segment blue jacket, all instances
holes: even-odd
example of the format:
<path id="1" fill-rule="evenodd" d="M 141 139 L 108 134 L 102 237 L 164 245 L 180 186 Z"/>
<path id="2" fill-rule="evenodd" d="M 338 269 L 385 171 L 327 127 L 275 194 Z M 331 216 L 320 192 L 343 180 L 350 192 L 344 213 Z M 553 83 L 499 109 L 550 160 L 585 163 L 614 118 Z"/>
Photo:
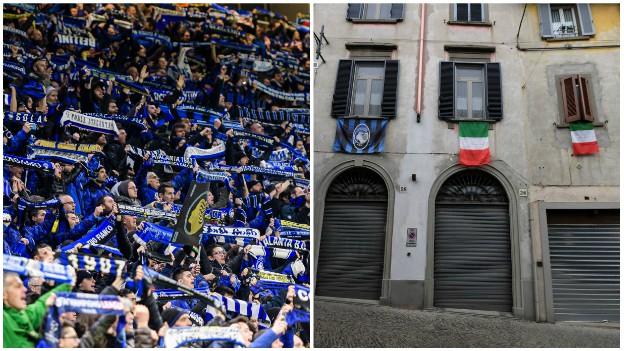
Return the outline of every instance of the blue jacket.
<path id="1" fill-rule="evenodd" d="M 146 176 L 149 168 L 153 165 L 150 159 L 142 164 L 135 176 L 135 184 L 137 185 L 139 192 L 139 197 L 141 201 L 142 207 L 156 200 L 157 198 L 157 190 L 150 186 L 147 182 Z"/>
<path id="2" fill-rule="evenodd" d="M 98 223 L 98 220 L 91 214 L 82 220 L 71 229 L 67 227 L 63 231 L 59 231 L 54 237 L 54 244 L 59 245 L 66 240 L 76 240 L 80 238 L 86 234 L 92 227 Z"/>
<path id="3" fill-rule="evenodd" d="M 102 196 L 110 194 L 110 190 L 103 185 L 99 185 L 93 180 L 86 184 L 82 193 L 83 205 L 82 213 L 84 214 L 93 212 L 96 206 L 98 201 Z"/>
<path id="4" fill-rule="evenodd" d="M 3 226 L 3 232 L 4 242 L 3 253 L 11 255 L 21 256 L 26 258 L 30 258 L 30 255 L 28 254 L 26 245 L 20 240 L 21 236 L 18 230 L 12 225 L 8 226 Z"/>
<path id="5" fill-rule="evenodd" d="M 7 144 L 4 149 L 4 153 L 16 155 L 21 151 L 23 151 L 24 148 L 28 139 L 28 134 L 21 129 L 11 138 L 10 138 Z"/>
<path id="6" fill-rule="evenodd" d="M 31 253 L 39 243 L 44 242 L 50 244 L 50 239 L 49 235 L 53 225 L 57 217 L 51 213 L 53 212 L 48 211 L 43 222 L 42 223 L 24 227 L 24 237 L 28 239 L 29 242 L 28 247 Z"/>

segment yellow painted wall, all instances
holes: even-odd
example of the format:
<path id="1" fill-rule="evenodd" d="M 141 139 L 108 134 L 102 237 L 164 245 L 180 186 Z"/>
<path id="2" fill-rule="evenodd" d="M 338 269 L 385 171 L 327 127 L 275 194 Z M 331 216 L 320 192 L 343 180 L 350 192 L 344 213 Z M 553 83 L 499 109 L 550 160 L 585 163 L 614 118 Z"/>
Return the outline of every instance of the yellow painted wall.
<path id="1" fill-rule="evenodd" d="M 588 40 L 582 40 L 586 43 L 605 44 L 619 44 L 620 30 L 620 4 L 600 4 L 590 3 L 596 34 Z M 540 34 L 538 8 L 536 4 L 527 5 L 527 11 L 525 17 L 527 28 L 523 27 L 521 35 L 521 41 L 527 41 L 533 44 L 540 41 L 547 46 L 563 46 L 566 42 L 570 44 L 570 41 L 554 42 L 548 42 L 542 41 Z"/>

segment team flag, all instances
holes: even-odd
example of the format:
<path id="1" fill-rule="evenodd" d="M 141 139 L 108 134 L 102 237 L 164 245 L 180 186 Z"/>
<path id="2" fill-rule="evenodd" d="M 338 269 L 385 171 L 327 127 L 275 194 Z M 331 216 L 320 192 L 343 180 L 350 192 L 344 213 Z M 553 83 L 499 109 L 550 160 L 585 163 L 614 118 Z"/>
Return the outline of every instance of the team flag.
<path id="1" fill-rule="evenodd" d="M 175 227 L 171 242 L 195 247 L 199 246 L 200 238 L 203 232 L 205 212 L 208 206 L 207 199 L 210 182 L 206 182 L 202 183 L 192 182 Z"/>
<path id="2" fill-rule="evenodd" d="M 579 121 L 581 122 L 575 122 L 570 124 L 570 128 L 572 140 L 572 144 L 573 150 L 574 155 L 588 155 L 600 152 L 592 122 Z"/>
<path id="3" fill-rule="evenodd" d="M 385 119 L 377 119 L 339 118 L 337 122 L 336 136 L 334 146 L 334 151 L 338 152 L 362 154 L 382 153 L 384 149 L 384 143 L 385 131 L 388 121 Z"/>
<path id="4" fill-rule="evenodd" d="M 490 162 L 490 153 L 488 136 L 489 124 L 486 122 L 474 122 L 459 122 L 459 140 L 460 146 L 459 163 L 466 166 L 475 166 L 487 164 Z"/>

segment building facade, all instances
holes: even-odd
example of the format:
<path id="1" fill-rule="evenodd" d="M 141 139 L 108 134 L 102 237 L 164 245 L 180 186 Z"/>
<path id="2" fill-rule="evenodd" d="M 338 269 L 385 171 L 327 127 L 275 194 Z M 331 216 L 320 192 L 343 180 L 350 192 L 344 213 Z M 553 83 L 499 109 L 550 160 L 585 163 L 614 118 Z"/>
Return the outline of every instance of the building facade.
<path id="1" fill-rule="evenodd" d="M 536 321 L 618 321 L 619 313 L 619 4 L 318 4 L 314 6 L 315 34 L 328 40 L 317 41 L 314 91 L 315 199 L 316 295 L 350 299 L 378 300 L 391 306 L 419 309 L 438 308 L 498 312 Z M 370 153 L 353 146 L 360 151 L 335 152 L 337 120 L 345 117 L 374 118 L 386 123 L 381 152 Z M 491 163 L 469 168 L 458 163 L 460 121 L 486 121 L 489 126 L 488 139 Z M 582 121 L 591 126 L 600 148 L 598 153 L 582 156 L 574 155 L 571 127 Z"/>

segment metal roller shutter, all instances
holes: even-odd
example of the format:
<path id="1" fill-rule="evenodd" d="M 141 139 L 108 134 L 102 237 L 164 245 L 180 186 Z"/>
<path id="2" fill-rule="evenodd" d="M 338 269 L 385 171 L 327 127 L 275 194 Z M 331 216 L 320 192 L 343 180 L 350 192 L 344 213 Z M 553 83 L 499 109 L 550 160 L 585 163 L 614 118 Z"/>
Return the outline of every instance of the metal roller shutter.
<path id="1" fill-rule="evenodd" d="M 383 274 L 386 232 L 387 200 L 387 188 L 382 178 L 372 170 L 360 167 L 356 167 L 342 173 L 333 181 L 328 190 L 325 205 L 316 276 L 316 295 L 325 296 L 375 300 L 380 299 Z"/>
<path id="2" fill-rule="evenodd" d="M 511 312 L 513 303 L 512 294 L 512 279 L 508 203 L 460 203 L 438 202 L 436 208 L 434 252 L 434 305 L 437 307 Z"/>
<path id="3" fill-rule="evenodd" d="M 379 299 L 381 291 L 381 284 L 383 272 L 387 202 L 383 201 L 333 201 L 327 200 L 324 215 L 316 283 L 316 293 L 320 296 L 328 296 L 361 299 Z"/>
<path id="4" fill-rule="evenodd" d="M 600 321 L 619 322 L 620 308 L 619 300 L 620 290 L 619 252 L 620 242 L 619 224 L 548 224 L 548 234 L 555 321 Z"/>

